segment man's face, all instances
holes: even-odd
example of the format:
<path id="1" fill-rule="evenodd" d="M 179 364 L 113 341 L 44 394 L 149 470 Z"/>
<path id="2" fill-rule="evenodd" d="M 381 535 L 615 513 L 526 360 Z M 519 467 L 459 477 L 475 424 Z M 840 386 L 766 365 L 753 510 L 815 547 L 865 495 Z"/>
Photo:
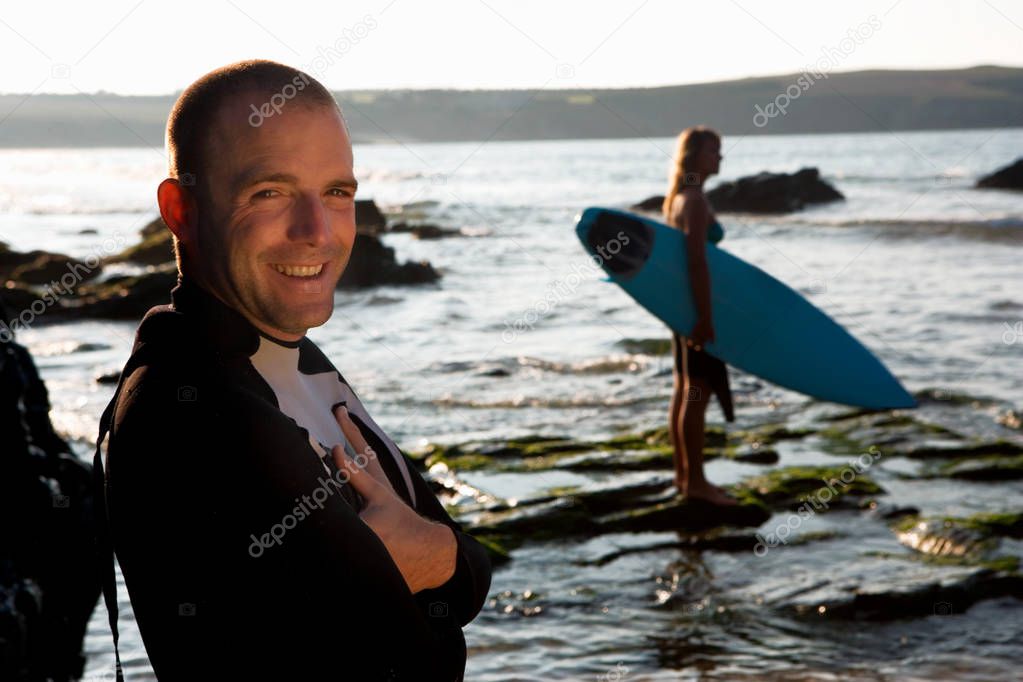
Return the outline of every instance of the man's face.
<path id="1" fill-rule="evenodd" d="M 288 103 L 280 114 L 263 119 L 262 126 L 254 127 L 248 123 L 252 102 L 259 106 L 257 95 L 240 95 L 222 107 L 208 137 L 207 175 L 205 186 L 210 197 L 200 210 L 196 262 L 204 281 L 223 301 L 240 312 L 261 331 L 286 340 L 298 340 L 309 328 L 324 324 L 332 314 L 334 289 L 350 257 L 356 233 L 354 199 L 356 186 L 351 145 L 339 112 L 331 106 L 295 100 Z"/>

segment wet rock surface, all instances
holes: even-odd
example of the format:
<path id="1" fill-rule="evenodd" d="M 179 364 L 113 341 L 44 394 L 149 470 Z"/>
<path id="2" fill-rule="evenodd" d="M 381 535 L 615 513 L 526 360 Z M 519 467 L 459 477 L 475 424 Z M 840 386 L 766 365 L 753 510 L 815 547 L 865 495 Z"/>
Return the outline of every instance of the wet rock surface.
<path id="1" fill-rule="evenodd" d="M 578 482 L 550 487 L 538 483 L 533 494 L 512 499 L 463 497 L 449 508 L 470 531 L 486 540 L 501 567 L 510 567 L 534 545 L 598 546 L 572 560 L 581 567 L 599 568 L 680 555 L 724 562 L 726 556 L 750 556 L 725 563 L 763 562 L 762 567 L 718 579 L 706 593 L 693 590 L 691 567 L 656 576 L 656 608 L 682 611 L 688 617 L 753 609 L 773 617 L 838 622 L 868 620 L 884 622 L 964 612 L 980 602 L 1022 596 L 1023 517 L 1014 509 L 957 516 L 937 515 L 923 497 L 903 498 L 916 485 L 990 485 L 1015 478 L 1021 444 L 1010 438 L 971 436 L 938 424 L 918 412 L 835 409 L 795 423 L 769 422 L 741 429 L 707 426 L 707 461 L 729 462 L 741 475 L 726 490 L 739 501 L 738 507 L 724 508 L 679 498 L 673 485 L 672 450 L 665 430 L 656 428 L 587 440 L 555 435 L 450 444 L 427 444 L 413 453 L 416 462 L 433 476 L 439 471 L 453 481 L 473 480 L 470 490 L 483 491 L 490 477 L 513 476 L 525 481 L 564 477 Z"/>

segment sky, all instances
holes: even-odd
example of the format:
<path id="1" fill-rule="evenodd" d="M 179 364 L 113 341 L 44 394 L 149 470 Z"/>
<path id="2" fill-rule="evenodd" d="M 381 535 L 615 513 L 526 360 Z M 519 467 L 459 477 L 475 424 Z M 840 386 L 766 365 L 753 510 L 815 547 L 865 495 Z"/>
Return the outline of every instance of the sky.
<path id="1" fill-rule="evenodd" d="M 799 72 L 823 58 L 833 72 L 878 68 L 954 68 L 988 64 L 1023 67 L 1023 3 L 1018 0 L 894 0 L 847 2 L 792 0 L 717 0 L 700 4 L 678 0 L 619 0 L 615 2 L 563 0 L 369 0 L 276 2 L 236 0 L 109 0 L 87 3 L 78 1 L 5 3 L 0 6 L 0 93 L 64 93 L 105 91 L 123 94 L 166 94 L 181 90 L 208 70 L 243 58 L 268 58 L 305 69 L 334 90 L 412 88 L 640 87 L 704 82 Z"/>

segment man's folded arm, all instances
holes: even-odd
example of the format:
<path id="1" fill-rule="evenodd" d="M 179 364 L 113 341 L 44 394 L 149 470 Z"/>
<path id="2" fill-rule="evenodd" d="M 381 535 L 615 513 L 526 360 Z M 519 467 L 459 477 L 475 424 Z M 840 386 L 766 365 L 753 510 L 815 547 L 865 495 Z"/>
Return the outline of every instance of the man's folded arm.
<path id="1" fill-rule="evenodd" d="M 473 620 L 482 608 L 490 589 L 492 569 L 488 554 L 482 545 L 462 529 L 461 525 L 452 519 L 416 468 L 414 463 L 403 452 L 403 457 L 413 482 L 418 511 L 422 516 L 449 526 L 453 530 L 457 543 L 457 554 L 455 571 L 450 579 L 439 587 L 422 591 L 416 595 L 420 602 L 425 604 L 432 615 L 448 609 L 463 627 Z"/>
<path id="2" fill-rule="evenodd" d="M 141 608 L 143 636 L 168 639 L 178 624 L 198 635 L 189 642 L 199 648 L 213 646 L 198 639 L 231 629 L 230 639 L 247 638 L 253 665 L 272 667 L 278 654 L 287 656 L 289 665 L 311 670 L 327 665 L 325 646 L 340 647 L 348 673 L 386 671 L 396 659 L 386 653 L 387 642 L 401 641 L 409 658 L 441 670 L 448 665 L 423 614 L 381 541 L 343 498 L 338 477 L 332 477 L 288 418 L 268 413 L 265 400 L 243 391 L 221 392 L 216 385 L 170 372 L 155 373 L 143 367 L 132 392 L 119 409 L 109 451 L 112 491 L 111 513 L 119 555 L 133 598 L 153 598 L 157 610 Z M 181 652 L 182 641 L 152 642 L 157 649 Z M 288 652 L 317 652 L 316 659 L 294 660 Z M 166 613 L 177 603 L 184 604 L 184 615 Z M 187 601 L 190 590 L 197 595 L 195 603 Z"/>

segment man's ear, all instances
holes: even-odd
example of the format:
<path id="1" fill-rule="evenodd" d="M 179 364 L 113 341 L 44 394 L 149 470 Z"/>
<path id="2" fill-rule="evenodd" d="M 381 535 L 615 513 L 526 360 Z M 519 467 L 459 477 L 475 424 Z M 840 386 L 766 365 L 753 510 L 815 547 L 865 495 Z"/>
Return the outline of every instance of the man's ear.
<path id="1" fill-rule="evenodd" d="M 193 192 L 194 182 L 188 186 L 180 180 L 175 178 L 167 178 L 162 181 L 158 188 L 157 195 L 160 212 L 163 219 L 171 231 L 183 245 L 194 247 L 197 241 L 198 217 L 198 206 Z"/>

